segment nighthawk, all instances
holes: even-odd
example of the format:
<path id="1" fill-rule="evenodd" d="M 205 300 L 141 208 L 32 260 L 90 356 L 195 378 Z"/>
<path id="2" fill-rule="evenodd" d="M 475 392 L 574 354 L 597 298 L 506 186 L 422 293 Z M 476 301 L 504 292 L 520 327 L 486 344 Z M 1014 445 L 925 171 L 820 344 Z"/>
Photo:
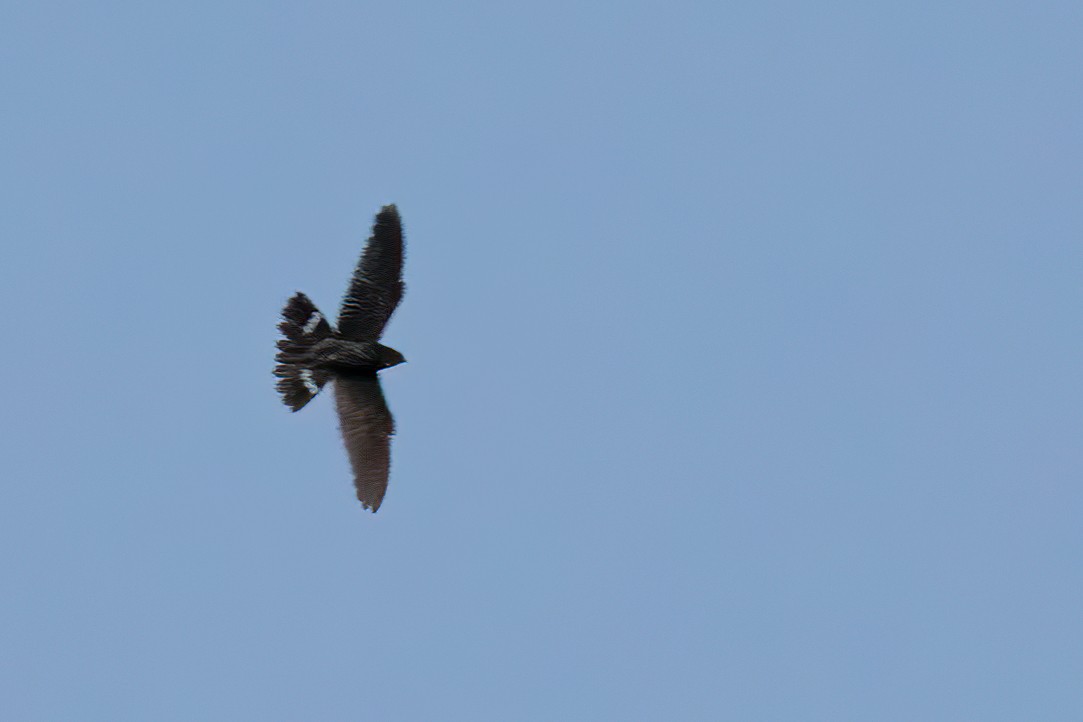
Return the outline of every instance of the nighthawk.
<path id="1" fill-rule="evenodd" d="M 403 233 L 397 207 L 387 204 L 376 216 L 372 233 L 361 256 L 340 310 L 336 330 L 305 294 L 297 292 L 284 307 L 279 328 L 284 337 L 277 342 L 277 388 L 284 402 L 294 413 L 306 405 L 328 381 L 334 381 L 336 404 L 341 430 L 354 475 L 357 497 L 364 508 L 377 512 L 387 489 L 390 464 L 390 437 L 394 432 L 394 423 L 383 396 L 377 372 L 404 362 L 403 354 L 378 342 L 386 325 L 402 298 Z"/>

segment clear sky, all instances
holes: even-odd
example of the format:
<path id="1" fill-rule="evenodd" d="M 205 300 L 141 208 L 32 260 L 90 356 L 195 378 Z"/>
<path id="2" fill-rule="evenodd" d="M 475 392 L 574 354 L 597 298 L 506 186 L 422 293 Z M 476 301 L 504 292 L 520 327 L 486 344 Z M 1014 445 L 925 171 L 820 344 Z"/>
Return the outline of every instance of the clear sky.
<path id="1" fill-rule="evenodd" d="M 19 721 L 678 720 L 1079 720 L 1083 714 L 1083 5 L 1077 2 L 7 3 L 0 6 L 0 376 L 4 381 L 0 446 L 0 718 Z M 329 396 L 292 416 L 276 398 L 271 374 L 278 310 L 296 289 L 334 313 L 377 208 L 397 202 L 408 234 L 407 295 L 385 338 L 411 361 L 383 375 L 397 425 L 390 492 L 375 517 L 357 505 Z"/>

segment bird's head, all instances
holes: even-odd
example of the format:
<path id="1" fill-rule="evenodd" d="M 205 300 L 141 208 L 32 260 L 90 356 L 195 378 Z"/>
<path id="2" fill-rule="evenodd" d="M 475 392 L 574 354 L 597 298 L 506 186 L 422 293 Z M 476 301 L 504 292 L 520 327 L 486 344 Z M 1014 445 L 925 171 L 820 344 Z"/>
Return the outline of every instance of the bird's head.
<path id="1" fill-rule="evenodd" d="M 380 345 L 379 350 L 379 362 L 381 370 L 387 368 L 406 362 L 406 360 L 400 352 L 392 348 L 386 346 Z"/>

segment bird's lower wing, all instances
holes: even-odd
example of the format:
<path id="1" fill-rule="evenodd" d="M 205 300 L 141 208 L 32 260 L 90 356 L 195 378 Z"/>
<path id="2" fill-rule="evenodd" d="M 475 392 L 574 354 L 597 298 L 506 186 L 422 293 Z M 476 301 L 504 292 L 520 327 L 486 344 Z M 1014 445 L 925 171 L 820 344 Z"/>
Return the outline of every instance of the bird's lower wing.
<path id="1" fill-rule="evenodd" d="M 388 409 L 376 373 L 353 375 L 338 375 L 335 380 L 335 395 L 341 430 L 354 475 L 357 496 L 364 508 L 377 511 L 381 504 L 387 488 L 390 464 L 390 437 L 394 432 L 393 418 Z"/>

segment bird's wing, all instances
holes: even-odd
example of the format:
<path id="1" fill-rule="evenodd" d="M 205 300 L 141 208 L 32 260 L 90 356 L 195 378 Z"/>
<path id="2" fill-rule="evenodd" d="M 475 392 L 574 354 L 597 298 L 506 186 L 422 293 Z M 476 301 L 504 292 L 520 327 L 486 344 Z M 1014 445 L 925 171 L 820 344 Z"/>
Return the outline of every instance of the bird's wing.
<path id="1" fill-rule="evenodd" d="M 376 373 L 364 374 L 337 375 L 335 379 L 335 395 L 341 430 L 354 475 L 357 496 L 364 508 L 377 511 L 381 504 L 388 484 L 390 461 L 390 437 L 394 432 L 393 418 L 388 409 Z"/>
<path id="2" fill-rule="evenodd" d="M 361 341 L 377 341 L 382 334 L 384 328 L 400 301 L 404 290 L 402 279 L 403 251 L 403 235 L 398 211 L 394 205 L 383 206 L 376 216 L 372 232 L 353 275 L 349 289 L 343 301 L 338 321 L 338 329 L 343 336 L 349 339 Z"/>

